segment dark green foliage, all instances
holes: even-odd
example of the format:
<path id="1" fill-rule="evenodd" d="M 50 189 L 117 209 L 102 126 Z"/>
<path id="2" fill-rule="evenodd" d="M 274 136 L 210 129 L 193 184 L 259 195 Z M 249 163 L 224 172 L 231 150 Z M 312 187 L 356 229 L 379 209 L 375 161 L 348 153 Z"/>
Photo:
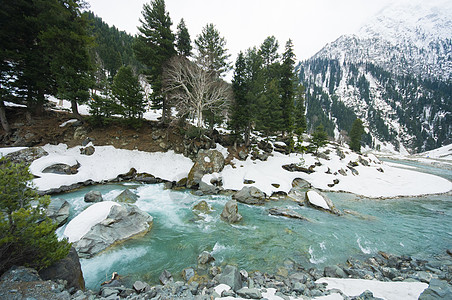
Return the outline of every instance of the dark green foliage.
<path id="1" fill-rule="evenodd" d="M 163 69 L 170 59 L 176 52 L 174 47 L 175 37 L 171 30 L 172 22 L 166 9 L 164 0 L 155 0 L 143 6 L 142 19 L 140 19 L 141 25 L 139 28 L 140 33 L 135 40 L 133 47 L 134 52 L 138 60 L 145 65 L 146 68 L 143 71 L 152 87 L 153 92 L 152 97 L 153 108 L 163 108 L 162 121 L 166 122 L 170 114 L 170 107 L 163 91 Z"/>
<path id="2" fill-rule="evenodd" d="M 30 189 L 28 182 L 34 177 L 28 172 L 28 167 L 23 164 L 15 164 L 2 158 L 0 161 L 0 275 L 14 265 L 25 265 L 39 270 L 48 266 L 54 262 L 63 258 L 68 255 L 71 245 L 65 240 L 59 241 L 55 233 L 57 225 L 45 216 L 44 211 L 47 207 L 50 201 L 48 197 L 40 198 L 35 190 Z"/>
<path id="3" fill-rule="evenodd" d="M 350 144 L 349 145 L 351 150 L 356 151 L 354 152 L 360 153 L 361 147 L 362 135 L 364 134 L 364 130 L 363 123 L 360 119 L 356 119 L 353 124 L 351 129 L 349 133 L 350 140 Z"/>
<path id="4" fill-rule="evenodd" d="M 218 76 L 223 76 L 226 72 L 230 70 L 230 64 L 228 60 L 230 56 L 227 52 L 226 45 L 226 41 L 224 37 L 221 37 L 219 31 L 215 28 L 214 24 L 207 24 L 202 30 L 201 34 L 197 36 L 195 43 L 197 52 L 195 56 L 199 65 L 204 68 L 204 69 L 214 73 Z"/>
<path id="5" fill-rule="evenodd" d="M 229 126 L 234 132 L 236 136 L 237 136 L 243 133 L 245 137 L 249 137 L 251 128 L 251 124 L 250 104 L 247 97 L 247 82 L 246 65 L 245 58 L 243 52 L 239 52 L 235 65 L 234 75 L 232 81 L 232 86 L 234 97 L 233 103 L 230 107 L 230 117 Z"/>
<path id="6" fill-rule="evenodd" d="M 104 87 L 101 84 L 103 74 L 108 74 L 110 81 L 112 80 L 121 66 L 126 66 L 130 65 L 135 70 L 141 69 L 141 65 L 134 56 L 132 48 L 134 37 L 124 31 L 120 31 L 114 26 L 111 27 L 100 18 L 96 16 L 91 12 L 85 12 L 84 14 L 90 22 L 89 33 L 94 39 L 94 44 L 90 52 L 92 61 L 96 63 L 97 67 L 101 72 L 97 78 L 98 88 L 102 89 Z"/>
<path id="7" fill-rule="evenodd" d="M 94 94 L 89 102 L 90 112 L 91 116 L 90 120 L 93 126 L 99 126 L 106 125 L 108 120 L 111 116 L 119 111 L 119 108 L 117 103 L 113 101 L 110 97 L 106 96 L 102 96 Z"/>
<path id="8" fill-rule="evenodd" d="M 294 109 L 294 105 L 295 91 L 297 84 L 297 79 L 294 72 L 295 66 L 295 55 L 293 52 L 293 42 L 289 39 L 286 44 L 282 59 L 281 72 L 281 80 L 280 84 L 281 88 L 281 96 L 282 128 L 281 128 L 283 132 L 292 132 L 294 124 L 293 115 Z"/>
<path id="9" fill-rule="evenodd" d="M 118 113 L 124 116 L 124 118 L 132 120 L 142 118 L 144 112 L 146 107 L 146 102 L 143 96 L 142 89 L 138 80 L 137 76 L 134 75 L 131 66 L 121 67 L 118 72 L 114 78 L 113 83 L 111 87 L 111 93 L 114 100 L 117 101 L 118 107 Z"/>
<path id="10" fill-rule="evenodd" d="M 327 144 L 328 140 L 328 134 L 324 131 L 324 127 L 320 124 L 313 133 L 309 143 L 311 143 L 310 147 L 312 151 L 316 156 L 318 153 L 318 149 L 323 146 Z"/>
<path id="11" fill-rule="evenodd" d="M 190 57 L 192 49 L 190 36 L 188 30 L 186 26 L 183 17 L 177 27 L 176 46 L 179 55 L 187 57 Z"/>
<path id="12" fill-rule="evenodd" d="M 307 128 L 306 115 L 306 110 L 304 102 L 305 90 L 303 86 L 299 85 L 296 92 L 295 97 L 295 101 L 294 122 L 295 128 L 294 132 L 299 136 L 304 132 L 305 132 Z"/>

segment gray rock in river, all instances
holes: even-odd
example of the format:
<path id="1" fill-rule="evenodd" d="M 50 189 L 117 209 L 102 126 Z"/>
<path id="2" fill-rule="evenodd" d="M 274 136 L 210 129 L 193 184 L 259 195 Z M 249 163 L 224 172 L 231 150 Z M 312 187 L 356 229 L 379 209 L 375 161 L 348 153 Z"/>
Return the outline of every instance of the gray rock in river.
<path id="1" fill-rule="evenodd" d="M 447 299 L 451 299 L 447 297 L 451 297 L 452 293 L 452 288 L 450 284 L 446 281 L 441 280 L 437 279 L 432 279 L 430 282 L 429 287 L 419 296 L 419 300 L 426 300 Z"/>
<path id="2" fill-rule="evenodd" d="M 93 226 L 88 233 L 83 236 L 80 240 L 74 243 L 80 257 L 88 258 L 106 249 L 114 244 L 127 240 L 135 236 L 147 233 L 151 228 L 154 218 L 134 205 L 126 204 L 112 206 L 106 219 Z"/>
<path id="3" fill-rule="evenodd" d="M 306 218 L 297 212 L 294 211 L 286 208 L 277 208 L 273 207 L 275 208 L 271 208 L 268 210 L 269 214 L 276 216 L 280 216 L 290 218 L 303 220 L 308 221 Z"/>
<path id="4" fill-rule="evenodd" d="M 49 218 L 56 223 L 59 227 L 63 225 L 67 222 L 69 215 L 70 208 L 70 204 L 65 200 L 57 198 L 56 199 L 52 199 L 47 209 L 46 213 Z"/>
<path id="5" fill-rule="evenodd" d="M 312 207 L 317 209 L 322 210 L 338 215 L 342 215 L 342 213 L 336 208 L 331 200 L 325 195 L 319 191 L 314 189 L 312 189 L 306 192 L 306 204 Z"/>
<path id="6" fill-rule="evenodd" d="M 126 189 L 118 195 L 113 201 L 117 202 L 128 203 L 135 203 L 138 199 L 139 196 L 134 193 L 128 189 Z"/>
<path id="7" fill-rule="evenodd" d="M 264 193 L 257 188 L 252 186 L 250 187 L 244 187 L 233 195 L 232 198 L 238 201 L 239 202 L 247 204 L 258 205 L 264 204 L 266 198 L 265 193 Z"/>
<path id="8" fill-rule="evenodd" d="M 231 200 L 226 203 L 224 208 L 220 216 L 222 220 L 226 221 L 230 223 L 236 223 L 241 221 L 243 217 L 239 214 L 238 210 L 237 201 L 233 200 Z"/>
<path id="9" fill-rule="evenodd" d="M 89 191 L 84 197 L 84 201 L 88 203 L 95 203 L 103 201 L 102 195 L 100 191 L 99 191 L 91 190 L 93 191 Z"/>

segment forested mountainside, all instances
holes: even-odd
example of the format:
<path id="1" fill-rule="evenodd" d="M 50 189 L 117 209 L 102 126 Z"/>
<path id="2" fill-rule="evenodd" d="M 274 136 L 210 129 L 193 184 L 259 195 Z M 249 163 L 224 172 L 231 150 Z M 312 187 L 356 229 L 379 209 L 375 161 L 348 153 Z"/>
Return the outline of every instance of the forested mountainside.
<path id="1" fill-rule="evenodd" d="M 340 130 L 349 131 L 353 120 L 357 117 L 362 119 L 368 131 L 364 140 L 369 145 L 375 147 L 388 142 L 397 148 L 401 145 L 414 152 L 429 150 L 450 143 L 452 131 L 452 36 L 451 5 L 437 1 L 421 6 L 415 3 L 389 6 L 360 29 L 357 35 L 343 36 L 334 42 L 326 46 L 313 57 L 299 65 L 300 80 L 306 87 L 307 116 L 311 129 L 322 122 L 331 136 L 340 137 Z"/>
<path id="2" fill-rule="evenodd" d="M 91 55 L 98 68 L 111 78 L 113 78 L 121 66 L 132 66 L 136 71 L 140 68 L 140 64 L 136 59 L 133 53 L 132 45 L 134 40 L 133 36 L 123 31 L 118 30 L 115 26 L 110 26 L 92 12 L 85 12 L 86 15 L 90 22 L 89 33 L 94 39 L 94 44 L 91 50 Z"/>

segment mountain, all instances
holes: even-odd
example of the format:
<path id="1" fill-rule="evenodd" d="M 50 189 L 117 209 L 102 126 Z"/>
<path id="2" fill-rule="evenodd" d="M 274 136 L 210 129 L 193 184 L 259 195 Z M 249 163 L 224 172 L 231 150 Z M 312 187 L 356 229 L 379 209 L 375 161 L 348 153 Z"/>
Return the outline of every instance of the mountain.
<path id="1" fill-rule="evenodd" d="M 345 137 L 344 133 L 349 131 L 355 118 L 361 118 L 366 126 L 367 132 L 364 140 L 370 147 L 379 148 L 392 145 L 397 150 L 405 148 L 411 152 L 419 152 L 433 149 L 452 142 L 452 2 L 434 0 L 427 3 L 420 4 L 415 1 L 390 5 L 386 7 L 370 20 L 355 34 L 341 36 L 335 41 L 327 45 L 310 59 L 299 64 L 300 80 L 306 88 L 307 117 L 312 129 L 322 123 L 330 134 L 339 139 Z"/>

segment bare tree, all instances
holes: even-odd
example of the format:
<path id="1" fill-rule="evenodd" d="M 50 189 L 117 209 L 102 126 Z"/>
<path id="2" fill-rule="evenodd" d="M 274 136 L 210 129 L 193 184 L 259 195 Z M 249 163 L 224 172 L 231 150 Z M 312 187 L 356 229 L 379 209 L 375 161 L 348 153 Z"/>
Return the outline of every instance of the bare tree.
<path id="1" fill-rule="evenodd" d="M 216 75 L 215 72 L 210 72 L 202 68 L 197 64 L 181 56 L 175 56 L 170 60 L 168 65 L 164 72 L 164 90 L 167 94 L 170 100 L 178 111 L 179 115 L 190 115 L 197 120 L 197 127 L 203 127 L 203 111 L 209 110 L 213 112 L 221 112 L 225 110 L 231 101 L 232 95 L 232 90 L 230 85 Z"/>

